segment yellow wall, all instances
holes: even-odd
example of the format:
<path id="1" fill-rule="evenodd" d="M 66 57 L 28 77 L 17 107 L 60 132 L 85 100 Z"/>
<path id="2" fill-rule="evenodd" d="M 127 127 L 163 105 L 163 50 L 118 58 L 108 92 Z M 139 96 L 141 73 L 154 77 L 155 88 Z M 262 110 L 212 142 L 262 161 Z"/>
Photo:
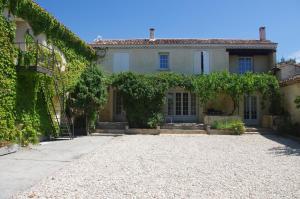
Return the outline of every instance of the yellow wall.
<path id="1" fill-rule="evenodd" d="M 109 73 L 113 73 L 113 57 L 114 53 L 129 53 L 129 70 L 134 72 L 143 73 L 152 73 L 160 71 L 159 68 L 159 53 L 164 52 L 169 53 L 170 71 L 187 74 L 194 74 L 194 56 L 195 52 L 200 51 L 209 51 L 210 68 L 210 72 L 215 71 L 228 71 L 229 65 L 229 57 L 228 53 L 225 48 L 198 49 L 184 48 L 158 48 L 154 49 L 148 48 L 142 48 L 140 49 L 109 49 L 106 54 L 104 58 L 98 61 L 98 65 L 105 71 Z"/>
<path id="2" fill-rule="evenodd" d="M 253 60 L 253 64 L 254 72 L 267 72 L 273 67 L 274 63 L 273 58 L 273 54 L 269 55 L 258 55 L 252 56 Z M 229 71 L 233 73 L 239 73 L 239 69 L 238 62 L 240 56 L 236 55 L 230 55 L 229 58 Z"/>
<path id="3" fill-rule="evenodd" d="M 281 91 L 284 97 L 284 104 L 285 110 L 289 112 L 291 116 L 292 121 L 300 123 L 300 109 L 297 109 L 295 104 L 294 101 L 296 97 L 296 96 L 300 96 L 300 83 L 296 83 L 296 84 L 289 85 L 284 87 L 281 87 Z"/>
<path id="4" fill-rule="evenodd" d="M 99 117 L 99 121 L 104 122 L 112 122 L 113 120 L 113 90 L 111 87 L 109 90 L 107 103 L 105 105 L 101 111 L 100 112 Z"/>

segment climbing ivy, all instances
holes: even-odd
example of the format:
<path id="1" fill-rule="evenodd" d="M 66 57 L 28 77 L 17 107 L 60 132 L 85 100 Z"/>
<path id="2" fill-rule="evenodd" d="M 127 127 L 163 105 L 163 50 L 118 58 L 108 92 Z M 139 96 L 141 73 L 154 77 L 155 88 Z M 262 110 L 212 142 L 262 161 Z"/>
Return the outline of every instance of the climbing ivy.
<path id="1" fill-rule="evenodd" d="M 47 38 L 50 39 L 58 40 L 64 43 L 67 48 L 72 49 L 78 54 L 85 56 L 86 58 L 90 60 L 95 58 L 95 54 L 94 50 L 73 33 L 71 31 L 58 21 L 49 13 L 42 8 L 32 0 L 9 0 L 9 8 L 12 13 L 16 16 L 20 17 L 28 22 L 36 35 L 42 33 L 46 34 Z"/>
<path id="2" fill-rule="evenodd" d="M 189 91 L 196 93 L 200 102 L 204 104 L 213 99 L 217 98 L 220 93 L 226 94 L 231 97 L 234 103 L 234 109 L 231 114 L 233 114 L 238 106 L 241 97 L 245 94 L 249 94 L 257 92 L 261 94 L 264 100 L 280 97 L 279 92 L 279 85 L 277 79 L 273 75 L 261 73 L 263 74 L 246 73 L 242 75 L 225 72 L 217 72 L 206 75 L 195 75 L 191 76 L 171 73 L 160 73 L 148 75 L 137 74 L 129 72 L 130 73 L 122 73 L 113 76 L 112 85 L 119 91 L 123 98 L 127 119 L 131 127 L 154 127 L 161 122 L 163 118 L 161 114 L 163 105 L 165 101 L 166 92 L 171 88 L 180 87 L 184 88 Z"/>
<path id="3" fill-rule="evenodd" d="M 15 141 L 18 136 L 17 128 L 16 130 L 15 125 L 15 114 L 16 84 L 16 72 L 14 64 L 14 58 L 16 54 L 16 50 L 14 49 L 13 42 L 15 35 L 15 25 L 9 22 L 0 14 L 0 141 Z M 2 12 L 4 7 L 4 2 L 0 0 L 0 12 Z"/>
<path id="4" fill-rule="evenodd" d="M 15 26 L 14 22 L 7 19 L 2 15 L 4 8 L 8 8 L 11 13 L 15 16 L 23 19 L 28 22 L 35 35 L 43 33 L 47 36 L 47 44 L 54 46 L 56 62 L 62 64 L 61 54 L 65 55 L 66 61 L 65 70 L 62 74 L 62 78 L 65 85 L 64 89 L 68 91 L 72 90 L 78 81 L 81 74 L 90 63 L 96 57 L 93 49 L 87 45 L 51 15 L 31 0 L 0 0 L 0 63 L 0 85 L 1 83 L 0 92 L 0 141 L 20 141 L 23 146 L 29 143 L 36 143 L 40 135 L 55 135 L 57 124 L 53 124 L 50 119 L 55 113 L 49 109 L 50 105 L 50 99 L 54 97 L 54 92 L 53 79 L 44 75 L 24 70 L 20 70 L 20 66 L 27 67 L 34 64 L 37 53 L 42 53 L 45 61 L 38 64 L 45 67 L 52 54 L 47 47 L 36 47 L 33 35 L 25 34 L 26 51 L 22 51 L 15 48 L 14 44 L 15 32 Z M 15 67 L 15 62 L 16 58 L 19 66 Z M 62 93 L 62 87 L 59 87 L 60 93 Z"/>

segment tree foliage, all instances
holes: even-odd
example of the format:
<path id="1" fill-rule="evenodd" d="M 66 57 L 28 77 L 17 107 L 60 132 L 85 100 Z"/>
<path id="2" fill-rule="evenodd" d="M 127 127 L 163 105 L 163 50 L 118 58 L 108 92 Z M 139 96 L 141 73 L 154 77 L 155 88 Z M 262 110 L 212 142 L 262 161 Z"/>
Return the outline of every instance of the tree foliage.
<path id="1" fill-rule="evenodd" d="M 96 67 L 88 67 L 85 71 L 81 76 L 74 90 L 70 95 L 69 106 L 78 110 L 82 110 L 87 117 L 88 121 L 90 127 L 94 125 L 96 117 L 96 115 L 105 103 L 107 99 L 108 78 Z"/>
<path id="2" fill-rule="evenodd" d="M 239 101 L 244 94 L 249 94 L 257 92 L 261 94 L 264 100 L 269 99 L 272 101 L 272 98 L 279 98 L 279 85 L 277 79 L 273 76 L 269 74 L 261 74 L 247 73 L 242 75 L 225 72 L 217 72 L 206 75 L 194 75 L 190 76 L 172 73 L 160 73 L 148 75 L 130 73 L 121 73 L 114 76 L 112 85 L 119 91 L 123 98 L 127 119 L 131 127 L 154 127 L 161 122 L 162 118 L 161 114 L 163 105 L 165 101 L 165 95 L 169 88 L 182 87 L 189 91 L 197 94 L 198 98 L 202 104 L 206 104 L 210 100 L 216 98 L 220 93 L 224 93 L 231 97 L 234 103 L 234 107 L 233 114 L 238 105 Z"/>

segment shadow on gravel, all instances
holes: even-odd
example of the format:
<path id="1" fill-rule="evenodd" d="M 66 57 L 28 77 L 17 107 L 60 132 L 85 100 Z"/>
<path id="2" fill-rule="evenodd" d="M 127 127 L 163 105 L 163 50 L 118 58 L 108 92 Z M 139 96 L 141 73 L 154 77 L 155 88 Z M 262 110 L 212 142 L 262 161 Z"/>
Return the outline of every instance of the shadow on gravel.
<path id="1" fill-rule="evenodd" d="M 104 136 L 109 137 L 119 137 L 124 135 L 122 134 L 110 134 L 106 133 L 108 134 L 94 134 L 90 136 L 96 136 L 94 137 L 99 136 L 103 136 L 106 137 Z"/>
<path id="2" fill-rule="evenodd" d="M 296 141 L 286 137 L 284 137 L 280 135 L 262 135 L 266 138 L 281 144 L 285 146 L 281 146 L 270 148 L 269 150 L 270 152 L 276 155 L 293 155 L 300 156 L 300 143 Z"/>

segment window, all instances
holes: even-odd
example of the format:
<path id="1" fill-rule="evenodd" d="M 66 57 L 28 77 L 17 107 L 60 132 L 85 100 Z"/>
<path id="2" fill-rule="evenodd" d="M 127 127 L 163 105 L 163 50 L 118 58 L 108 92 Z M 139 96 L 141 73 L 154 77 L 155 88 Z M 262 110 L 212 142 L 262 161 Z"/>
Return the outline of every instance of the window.
<path id="1" fill-rule="evenodd" d="M 160 62 L 160 69 L 165 70 L 169 69 L 169 54 L 167 53 L 161 53 L 159 54 Z"/>
<path id="2" fill-rule="evenodd" d="M 176 115 L 181 115 L 182 111 L 181 113 L 182 108 L 181 99 L 181 93 L 176 93 Z"/>
<path id="3" fill-rule="evenodd" d="M 252 62 L 252 58 L 250 57 L 240 57 L 239 60 L 239 73 L 242 74 L 248 72 L 253 72 Z"/>
<path id="4" fill-rule="evenodd" d="M 183 93 L 183 115 L 188 115 L 189 113 L 189 100 L 188 93 Z"/>

